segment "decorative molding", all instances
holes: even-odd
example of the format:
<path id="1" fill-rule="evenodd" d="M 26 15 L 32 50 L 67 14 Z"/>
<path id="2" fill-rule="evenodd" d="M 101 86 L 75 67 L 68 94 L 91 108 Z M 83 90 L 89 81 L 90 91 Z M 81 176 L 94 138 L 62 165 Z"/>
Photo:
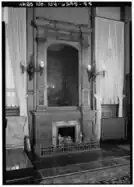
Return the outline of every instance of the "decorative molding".
<path id="1" fill-rule="evenodd" d="M 102 114 L 102 118 L 111 118 L 116 117 L 114 118 L 118 117 L 118 111 L 119 105 L 117 104 L 102 104 L 101 107 Z"/>
<path id="2" fill-rule="evenodd" d="M 19 116 L 20 115 L 20 111 L 19 107 L 6 107 L 5 112 L 6 112 L 6 116 Z"/>
<path id="3" fill-rule="evenodd" d="M 47 48 L 51 45 L 55 44 L 59 44 L 68 45 L 77 49 L 79 53 L 80 51 L 81 53 L 81 50 L 80 43 L 71 41 L 66 41 L 58 40 L 54 38 L 50 37 L 49 38 L 48 36 L 47 41 L 44 45 L 45 50 L 45 54 L 47 54 Z"/>
<path id="4" fill-rule="evenodd" d="M 47 106 L 46 108 L 46 106 L 40 106 L 42 105 L 36 107 L 36 112 L 37 112 L 40 111 L 38 112 L 42 111 L 46 111 Z"/>
<path id="5" fill-rule="evenodd" d="M 90 106 L 82 106 L 82 111 L 84 112 L 88 112 L 91 111 L 89 112 L 93 111 L 92 112 L 96 110 L 91 110 Z"/>
<path id="6" fill-rule="evenodd" d="M 89 92 L 90 94 L 90 89 L 86 88 L 84 88 L 83 90 L 82 88 L 83 101 L 82 105 L 83 104 L 85 106 L 89 106 L 90 104 L 90 97 Z"/>
<path id="7" fill-rule="evenodd" d="M 78 51 L 78 53 L 79 57 L 82 57 L 81 56 L 81 50 L 80 43 L 76 42 L 68 41 L 63 41 L 57 40 L 54 38 L 48 37 L 45 43 L 44 44 L 43 49 L 44 47 L 44 59 L 43 59 L 46 64 L 47 64 L 47 51 L 48 47 L 52 44 L 64 44 L 64 45 L 66 44 L 71 46 L 72 47 L 76 48 Z M 34 99 L 34 103 L 36 103 L 37 109 L 37 111 L 46 110 L 47 105 L 48 107 L 47 98 L 47 68 L 45 68 L 44 71 L 44 85 L 40 85 L 37 83 L 38 81 L 36 78 L 36 84 L 35 82 L 33 83 L 37 85 L 34 85 L 34 90 L 40 89 L 40 87 L 44 89 L 44 106 L 39 107 L 39 93 L 37 90 L 37 94 L 33 94 L 35 95 Z M 81 104 L 80 99 L 81 101 L 81 79 L 79 79 L 79 105 Z M 81 59 L 81 58 L 79 58 L 79 62 L 78 60 L 79 68 L 79 73 L 80 75 L 81 67 L 80 69 L 81 65 L 80 67 L 81 61 L 80 63 Z M 36 98 L 36 102 L 35 100 Z M 59 108 L 58 109 L 59 111 Z"/>
<path id="8" fill-rule="evenodd" d="M 38 103 L 40 106 L 44 106 L 44 88 L 39 88 L 38 91 Z"/>
<path id="9" fill-rule="evenodd" d="M 6 151 L 7 150 L 13 149 L 11 150 L 16 149 L 22 148 L 23 150 L 24 148 L 24 144 L 20 144 L 20 145 L 13 144 L 9 145 L 7 143 L 6 147 Z"/>
<path id="10" fill-rule="evenodd" d="M 102 112 L 102 118 L 108 118 L 112 117 L 112 111 L 106 111 Z"/>
<path id="11" fill-rule="evenodd" d="M 101 104 L 102 107 L 104 107 L 107 106 L 105 107 L 109 106 L 113 106 L 117 107 L 118 104 Z"/>
<path id="12" fill-rule="evenodd" d="M 35 28 L 36 28 L 36 32 L 34 32 L 35 45 L 35 48 L 37 48 L 38 48 L 38 41 L 42 43 L 43 43 L 44 53 L 44 62 L 47 63 L 47 48 L 52 44 L 58 44 L 58 43 L 62 44 L 67 44 L 71 46 L 76 48 L 78 50 L 79 58 L 79 105 L 80 106 L 83 104 L 81 100 L 82 100 L 83 94 L 81 88 L 83 83 L 80 81 L 82 81 L 81 74 L 81 67 L 83 59 L 82 58 L 82 51 L 84 46 L 88 47 L 88 41 L 87 36 L 92 33 L 92 28 L 90 28 L 89 29 L 88 24 L 77 24 L 65 22 L 64 21 L 52 20 L 42 17 L 36 17 L 35 19 L 31 21 L 31 25 Z M 38 106 L 39 104 L 39 94 L 34 92 L 34 103 L 34 107 L 37 107 L 37 111 L 42 111 L 46 110 L 46 106 L 48 106 L 47 99 L 47 87 L 45 87 L 44 90 L 44 106 Z M 60 33 L 60 35 L 70 36 L 70 40 L 69 41 L 65 39 L 65 41 L 60 39 L 56 38 L 57 34 L 58 33 Z M 44 82 L 46 85 L 47 81 L 47 76 L 46 67 L 44 70 Z M 34 77 L 35 81 L 34 82 L 34 89 L 38 89 L 37 87 L 38 81 L 36 77 Z M 90 96 L 88 93 L 88 105 L 90 105 Z M 50 32 L 51 33 L 53 32 L 55 36 L 53 37 L 50 36 Z M 37 62 L 38 54 L 35 54 L 35 58 Z M 34 52 L 35 53 L 37 53 L 37 50 L 35 49 Z M 33 92 L 30 91 L 30 94 L 33 94 Z M 78 37 L 74 37 L 75 34 Z M 59 29 L 59 31 L 57 32 L 57 29 Z M 71 38 L 72 36 L 73 34 L 73 39 Z M 72 40 L 75 39 L 76 39 L 76 41 Z M 64 25 L 66 25 L 66 29 L 65 27 Z M 55 26 L 56 23 L 56 28 Z M 45 30 L 48 29 L 47 31 Z M 47 20 L 47 24 L 46 22 Z M 73 32 L 72 30 L 73 28 Z M 70 35 L 71 33 L 71 37 Z"/>
<path id="13" fill-rule="evenodd" d="M 79 109 L 79 107 L 53 107 L 43 106 L 39 106 L 36 108 L 36 112 L 40 111 L 38 112 L 43 111 L 51 112 L 64 111 L 78 111 Z"/>
<path id="14" fill-rule="evenodd" d="M 30 90 L 28 90 L 28 94 L 31 95 L 35 94 L 34 93 L 34 90 L 32 89 Z"/>
<path id="15" fill-rule="evenodd" d="M 32 26 L 37 29 L 38 28 L 42 28 L 46 30 L 46 29 L 48 30 L 61 31 L 73 33 L 80 33 L 80 31 L 83 33 L 88 35 L 91 31 L 92 33 L 92 28 L 88 28 L 88 24 L 77 24 L 65 21 L 54 20 L 43 17 L 36 17 L 34 21 L 32 19 L 31 24 Z"/>
<path id="16" fill-rule="evenodd" d="M 95 7 L 91 7 L 91 12 L 90 16 L 91 26 L 93 30 L 93 32 L 91 34 L 91 66 L 94 66 L 95 64 L 95 21 L 96 13 L 96 9 Z M 92 81 L 91 84 L 91 91 L 90 95 L 91 99 L 90 100 L 91 104 L 89 105 L 91 105 L 91 109 L 96 109 L 96 102 L 94 96 L 95 91 L 96 93 L 96 83 Z"/>
<path id="17" fill-rule="evenodd" d="M 83 43 L 83 45 L 88 46 L 87 40 L 88 35 L 92 32 L 92 29 L 87 26 L 89 25 L 85 24 L 77 24 L 65 22 L 64 21 L 52 20 L 42 17 L 38 17 L 33 21 L 32 19 L 31 24 L 32 26 L 37 29 L 37 35 L 35 39 L 38 42 L 45 42 L 47 41 L 47 37 L 57 38 L 55 39 L 57 40 L 74 42 Z M 86 39 L 84 39 L 85 37 Z"/>

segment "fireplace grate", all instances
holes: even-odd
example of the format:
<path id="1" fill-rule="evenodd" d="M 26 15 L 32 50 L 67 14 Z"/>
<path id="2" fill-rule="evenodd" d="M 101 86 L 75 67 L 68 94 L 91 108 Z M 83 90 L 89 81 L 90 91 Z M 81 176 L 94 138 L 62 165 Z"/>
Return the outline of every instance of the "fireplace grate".
<path id="1" fill-rule="evenodd" d="M 40 149 L 40 156 L 42 157 L 47 156 L 51 156 L 61 154 L 74 152 L 89 151 L 100 147 L 100 146 L 99 142 L 88 142 L 84 143 L 78 143 L 68 144 L 60 146 L 52 147 L 45 148 L 41 146 Z"/>

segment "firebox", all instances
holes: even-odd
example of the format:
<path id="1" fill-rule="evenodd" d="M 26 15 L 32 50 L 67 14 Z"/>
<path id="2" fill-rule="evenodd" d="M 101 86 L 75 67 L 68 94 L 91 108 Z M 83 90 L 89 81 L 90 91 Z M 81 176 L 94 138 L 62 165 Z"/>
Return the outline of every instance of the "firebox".
<path id="1" fill-rule="evenodd" d="M 57 122 L 53 122 L 52 129 L 52 142 L 53 146 L 56 146 L 71 143 L 78 143 L 80 140 L 80 125 L 78 121 L 59 121 Z"/>
<path id="2" fill-rule="evenodd" d="M 57 144 L 59 145 L 68 144 L 75 143 L 75 136 L 76 138 L 75 133 L 75 126 L 70 126 L 72 127 L 59 127 L 58 129 Z"/>

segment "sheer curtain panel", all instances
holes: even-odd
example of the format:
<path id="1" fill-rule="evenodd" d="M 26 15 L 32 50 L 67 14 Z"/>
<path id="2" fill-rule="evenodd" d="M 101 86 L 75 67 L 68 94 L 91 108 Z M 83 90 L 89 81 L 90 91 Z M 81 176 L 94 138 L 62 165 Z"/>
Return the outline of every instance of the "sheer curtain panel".
<path id="1" fill-rule="evenodd" d="M 26 67 L 26 8 L 8 8 L 8 16 L 7 33 L 7 37 L 9 48 L 9 57 L 11 62 L 11 66 L 13 71 L 14 82 L 16 94 L 18 99 L 18 104 L 20 108 L 20 116 L 25 116 L 26 122 L 27 120 L 27 75 L 25 71 L 23 75 L 20 68 L 20 63 L 24 64 Z M 28 129 L 24 129 L 26 130 L 27 133 L 28 131 Z M 27 124 L 26 127 L 28 128 Z"/>
<path id="2" fill-rule="evenodd" d="M 10 57 L 9 50 L 7 30 L 8 18 L 8 9 L 9 8 L 6 7 L 2 8 L 2 19 L 5 23 L 5 47 L 6 57 L 5 61 L 6 65 L 5 67 L 6 67 L 5 77 L 6 81 L 5 80 L 6 86 L 6 107 L 18 107 L 18 100 L 16 94 L 14 82 L 13 71 Z"/>
<path id="3" fill-rule="evenodd" d="M 96 92 L 95 96 L 97 104 L 97 109 L 98 113 L 97 118 L 97 123 L 98 121 L 97 128 L 96 133 L 97 133 L 99 137 L 101 133 L 100 131 L 101 121 L 101 104 L 119 104 L 119 108 L 118 115 L 120 117 L 122 117 L 122 104 L 124 95 L 123 95 L 124 73 L 124 23 L 122 22 L 105 19 L 96 17 L 95 20 L 95 52 L 96 72 L 101 71 L 103 66 L 105 66 L 106 72 L 105 77 L 99 76 L 97 76 L 96 81 Z"/>

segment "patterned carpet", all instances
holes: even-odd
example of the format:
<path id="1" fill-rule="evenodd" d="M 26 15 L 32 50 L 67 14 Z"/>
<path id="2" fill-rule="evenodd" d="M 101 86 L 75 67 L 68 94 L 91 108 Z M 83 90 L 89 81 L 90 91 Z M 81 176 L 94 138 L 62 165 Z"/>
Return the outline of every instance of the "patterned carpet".
<path id="1" fill-rule="evenodd" d="M 118 177 L 120 178 L 115 178 L 108 180 L 104 180 L 96 182 L 96 184 L 131 184 L 131 179 L 130 175 L 125 175 L 127 176 Z"/>
<path id="2" fill-rule="evenodd" d="M 81 172 L 77 174 L 71 175 L 48 179 L 42 180 L 41 184 L 129 184 L 131 183 L 131 179 L 130 164 L 129 164 L 127 165 L 126 165 L 105 169 L 100 170 L 92 171 Z"/>

